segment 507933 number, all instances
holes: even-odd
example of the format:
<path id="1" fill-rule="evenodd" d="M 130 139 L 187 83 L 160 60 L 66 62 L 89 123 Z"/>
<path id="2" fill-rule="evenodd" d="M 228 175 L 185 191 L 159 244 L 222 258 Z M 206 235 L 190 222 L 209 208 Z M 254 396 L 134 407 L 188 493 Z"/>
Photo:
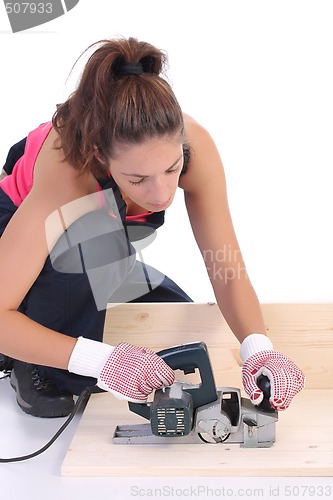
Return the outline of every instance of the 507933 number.
<path id="1" fill-rule="evenodd" d="M 39 3 L 28 2 L 24 2 L 20 3 L 16 2 L 8 2 L 5 4 L 6 12 L 9 14 L 44 14 L 44 13 L 48 14 L 52 13 L 52 3 L 48 2 L 49 3 L 37 2 Z"/>
<path id="2" fill-rule="evenodd" d="M 308 485 L 300 486 L 285 486 L 284 491 L 284 495 L 287 497 L 297 498 L 306 496 L 318 498 L 321 497 L 331 497 L 333 493 L 331 486 L 327 486 L 313 485 L 315 486 Z"/>

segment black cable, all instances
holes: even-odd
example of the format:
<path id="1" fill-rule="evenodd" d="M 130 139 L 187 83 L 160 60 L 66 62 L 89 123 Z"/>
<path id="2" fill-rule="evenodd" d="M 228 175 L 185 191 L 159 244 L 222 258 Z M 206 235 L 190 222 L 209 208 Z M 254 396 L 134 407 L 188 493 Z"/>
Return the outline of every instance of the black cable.
<path id="1" fill-rule="evenodd" d="M 64 423 L 56 433 L 49 441 L 45 446 L 34 452 L 30 454 L 18 457 L 8 458 L 0 458 L 0 463 L 6 463 L 22 461 L 30 459 L 35 457 L 39 455 L 48 449 L 56 440 L 66 428 L 72 420 L 76 414 L 82 402 L 85 398 L 91 394 L 91 388 L 88 387 L 82 391 L 77 400 L 72 411 Z"/>

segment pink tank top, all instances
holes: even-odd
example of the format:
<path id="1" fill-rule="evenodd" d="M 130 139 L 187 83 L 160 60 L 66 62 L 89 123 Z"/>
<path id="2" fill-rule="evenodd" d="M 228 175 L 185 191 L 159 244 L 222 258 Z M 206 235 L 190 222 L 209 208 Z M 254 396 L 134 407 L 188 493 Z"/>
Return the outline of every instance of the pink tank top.
<path id="1" fill-rule="evenodd" d="M 42 125 L 28 134 L 24 154 L 15 164 L 12 174 L 5 177 L 0 184 L 2 189 L 11 199 L 16 206 L 19 206 L 31 190 L 33 183 L 33 172 L 36 159 L 39 152 L 52 127 L 52 122 L 48 122 Z"/>
<path id="2" fill-rule="evenodd" d="M 10 198 L 17 207 L 20 205 L 29 193 L 33 184 L 33 173 L 35 164 L 38 154 L 52 127 L 52 122 L 48 122 L 43 124 L 28 134 L 23 156 L 17 161 L 11 174 L 5 177 L 0 183 L 1 188 Z M 150 213 L 130 216 L 126 216 L 126 221 L 139 222 L 146 222 L 149 218 Z M 100 202 L 100 206 L 103 207 L 103 200 L 101 197 Z M 102 192 L 102 188 L 98 184 L 98 190 Z"/>

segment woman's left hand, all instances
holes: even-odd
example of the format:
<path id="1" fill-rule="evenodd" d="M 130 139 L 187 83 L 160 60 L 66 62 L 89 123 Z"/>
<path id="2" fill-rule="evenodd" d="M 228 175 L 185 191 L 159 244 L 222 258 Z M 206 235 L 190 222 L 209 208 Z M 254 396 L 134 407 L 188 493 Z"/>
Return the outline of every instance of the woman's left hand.
<path id="1" fill-rule="evenodd" d="M 271 391 L 270 402 L 272 407 L 277 410 L 284 410 L 288 408 L 294 396 L 304 388 L 305 376 L 295 363 L 285 355 L 279 352 L 271 350 L 264 350 L 253 354 L 246 360 L 243 366 L 242 373 L 243 383 L 245 391 L 250 398 L 252 403 L 256 405 L 260 404 L 263 398 L 263 394 L 256 381 L 261 374 L 267 376 L 270 382 Z"/>

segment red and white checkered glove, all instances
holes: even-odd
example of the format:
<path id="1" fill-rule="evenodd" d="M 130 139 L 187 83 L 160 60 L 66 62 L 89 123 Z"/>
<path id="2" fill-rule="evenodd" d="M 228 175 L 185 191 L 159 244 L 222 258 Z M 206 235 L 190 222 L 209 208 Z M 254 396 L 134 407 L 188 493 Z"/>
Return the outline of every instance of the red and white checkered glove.
<path id="1" fill-rule="evenodd" d="M 124 342 L 115 347 L 102 343 L 80 337 L 72 353 L 68 367 L 69 371 L 83 375 L 97 378 L 97 385 L 102 389 L 112 393 L 116 398 L 139 403 L 146 402 L 149 394 L 155 389 L 171 385 L 174 381 L 175 375 L 172 369 L 155 352 L 148 348 L 135 346 Z"/>
<path id="2" fill-rule="evenodd" d="M 263 375 L 267 376 L 270 382 L 271 390 L 270 402 L 272 407 L 277 410 L 283 410 L 288 408 L 294 396 L 304 388 L 305 376 L 303 372 L 298 368 L 294 362 L 285 355 L 279 352 L 273 350 L 271 342 L 266 336 L 259 334 L 254 334 L 247 337 L 243 342 L 241 346 L 241 357 L 244 362 L 242 373 L 243 383 L 245 391 L 251 399 L 252 403 L 256 405 L 260 404 L 263 398 L 263 394 L 256 382 L 259 376 Z"/>
<path id="3" fill-rule="evenodd" d="M 129 401 L 142 403 L 146 401 L 149 394 L 155 389 L 170 385 L 174 382 L 175 376 L 173 371 L 155 352 L 148 348 L 135 346 L 127 343 L 120 343 L 113 351 L 102 370 L 98 380 L 98 386 L 103 389 L 112 392 L 115 396 Z"/>

